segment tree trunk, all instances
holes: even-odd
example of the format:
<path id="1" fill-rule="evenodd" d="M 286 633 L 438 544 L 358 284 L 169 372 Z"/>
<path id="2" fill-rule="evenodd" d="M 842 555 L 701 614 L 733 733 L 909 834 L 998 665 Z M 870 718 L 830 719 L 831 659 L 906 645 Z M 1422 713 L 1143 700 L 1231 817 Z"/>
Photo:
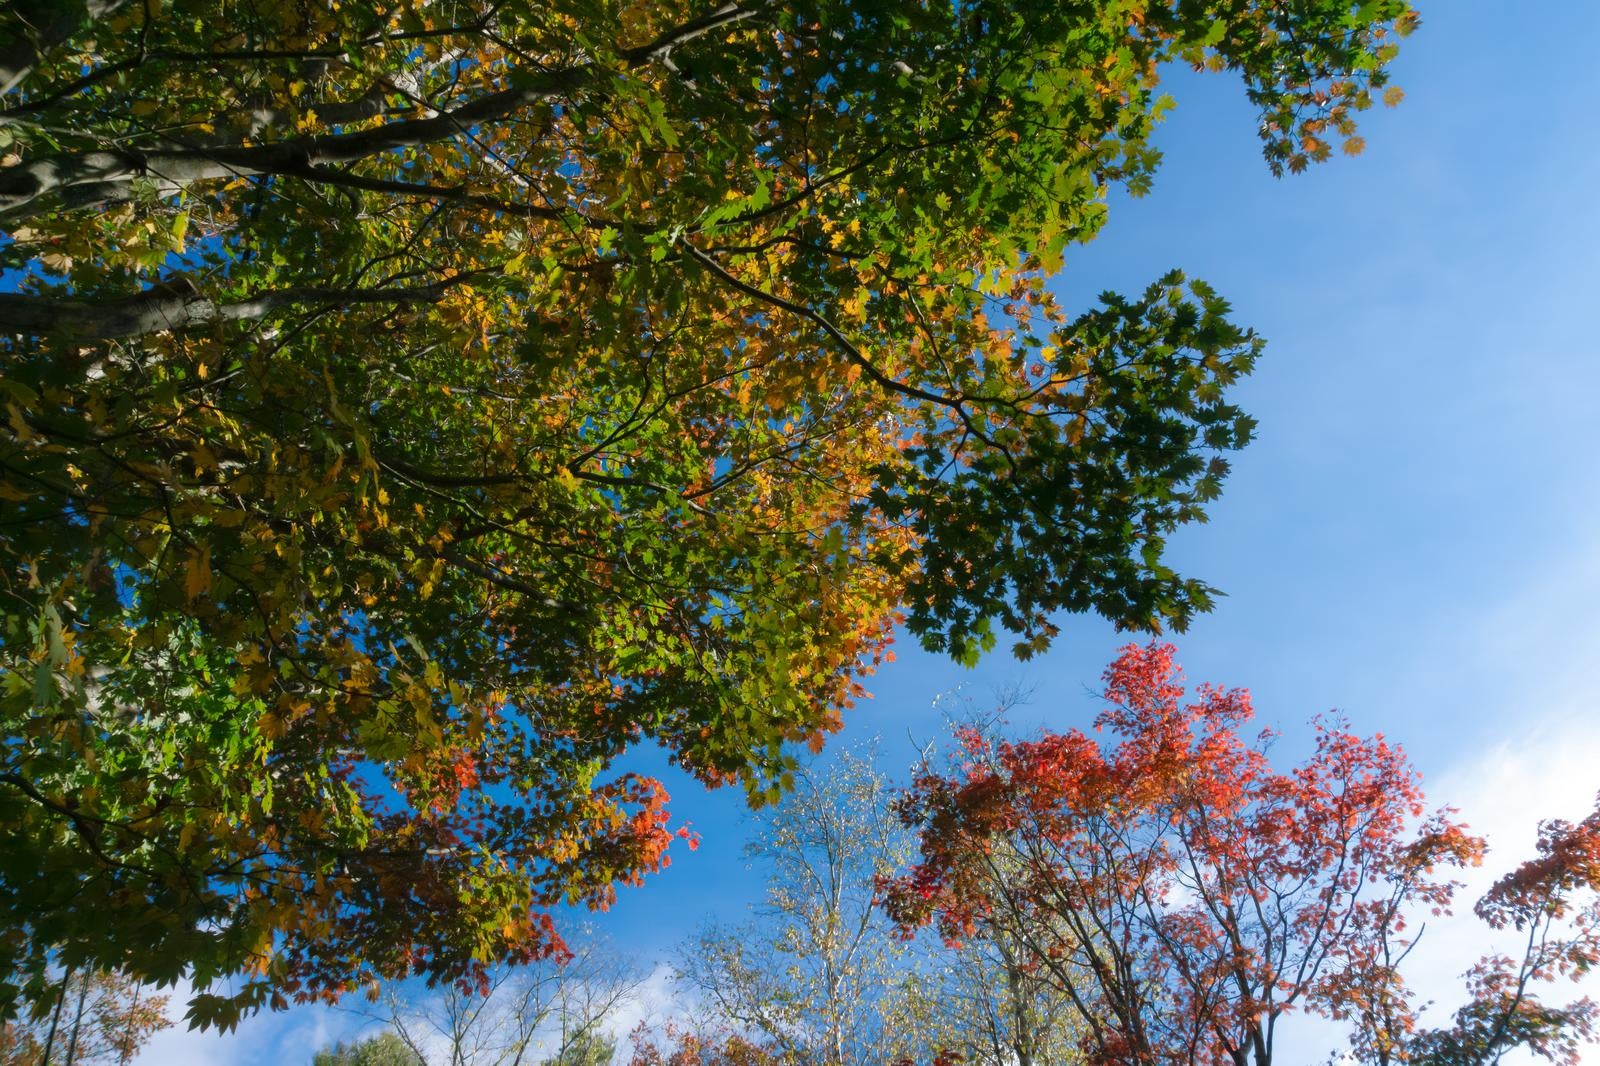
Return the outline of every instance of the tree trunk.
<path id="1" fill-rule="evenodd" d="M 118 1035 L 119 1066 L 129 1066 L 137 1047 L 131 1026 L 130 1030 Z M 135 984 L 129 1014 L 130 1019 L 134 1017 L 138 1006 L 142 986 Z"/>
<path id="2" fill-rule="evenodd" d="M 0 216 L 27 217 L 44 207 L 39 201 L 53 193 L 61 193 L 71 208 L 118 197 L 118 189 L 141 177 L 152 181 L 160 194 L 168 195 L 195 181 L 267 174 L 315 178 L 315 167 L 348 164 L 383 153 L 450 139 L 477 125 L 501 120 L 524 108 L 572 96 L 604 70 L 591 63 L 563 69 L 529 72 L 529 84 L 497 90 L 441 114 L 389 123 L 370 129 L 334 134 L 303 135 L 268 144 L 243 144 L 149 150 L 67 152 L 35 158 L 0 171 Z M 647 45 L 625 50 L 620 56 L 630 68 L 665 59 L 674 47 L 758 13 L 731 2 L 702 17 L 688 21 Z M 89 0 L 90 5 L 106 10 L 124 0 Z M 26 0 L 49 10 L 61 0 Z"/>
<path id="3" fill-rule="evenodd" d="M 60 1019 L 72 972 L 70 967 L 64 974 L 57 1004 L 53 1012 L 51 1021 L 42 1055 L 42 1062 L 45 1066 L 49 1064 Z"/>
<path id="4" fill-rule="evenodd" d="M 89 984 L 88 979 L 80 980 L 79 992 L 66 1057 L 66 1066 L 74 1066 L 77 1057 L 84 1006 Z"/>

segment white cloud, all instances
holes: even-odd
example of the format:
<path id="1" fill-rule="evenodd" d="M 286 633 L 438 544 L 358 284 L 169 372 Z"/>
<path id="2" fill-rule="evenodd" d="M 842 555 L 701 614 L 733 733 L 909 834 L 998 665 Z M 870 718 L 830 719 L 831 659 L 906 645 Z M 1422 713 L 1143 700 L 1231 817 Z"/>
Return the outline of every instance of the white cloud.
<path id="1" fill-rule="evenodd" d="M 1500 877 L 1534 855 L 1539 822 L 1551 818 L 1580 819 L 1594 809 L 1595 795 L 1600 789 L 1600 716 L 1592 709 L 1566 707 L 1532 724 L 1509 718 L 1503 736 L 1492 749 L 1440 775 L 1428 793 L 1437 799 L 1454 803 L 1474 832 L 1485 837 L 1491 849 L 1482 867 L 1466 873 L 1455 915 L 1434 920 L 1408 963 L 1408 975 L 1422 997 L 1436 1002 L 1442 1015 L 1459 1003 L 1460 975 L 1487 951 L 1500 950 L 1516 955 L 1518 937 L 1493 934 L 1471 912 L 1471 905 Z M 1552 986 L 1541 992 L 1554 1002 L 1600 991 L 1591 984 L 1586 989 Z M 1584 1062 L 1600 1063 L 1600 1047 L 1586 1053 Z"/>
<path id="2" fill-rule="evenodd" d="M 192 988 L 185 982 L 170 991 L 169 1015 L 174 1021 L 174 1026 L 155 1035 L 134 1061 L 137 1066 L 270 1066 L 291 1063 L 309 1063 L 316 1051 L 340 1040 L 347 1040 L 374 1026 L 371 1020 L 353 1013 L 319 1006 L 301 1006 L 282 1013 L 263 1013 L 243 1021 L 233 1033 L 201 1032 L 188 1029 L 182 1018 Z"/>
<path id="3" fill-rule="evenodd" d="M 1460 1002 L 1462 973 L 1487 952 L 1501 950 L 1516 955 L 1515 935 L 1508 939 L 1490 930 L 1472 914 L 1472 905 L 1495 880 L 1534 854 L 1539 821 L 1557 817 L 1575 820 L 1591 812 L 1600 782 L 1600 714 L 1569 705 L 1532 723 L 1507 716 L 1503 735 L 1490 749 L 1463 761 L 1430 781 L 1427 793 L 1434 803 L 1451 803 L 1476 834 L 1486 837 L 1491 851 L 1482 867 L 1464 872 L 1454 915 L 1430 919 L 1404 970 L 1420 1001 L 1432 1001 L 1436 1006 L 1423 1017 L 1432 1024 L 1442 1024 Z M 1304 1017 L 1291 1019 L 1285 1027 L 1282 1045 L 1290 1062 L 1324 1062 L 1328 1053 L 1344 1044 L 1344 1031 L 1331 1023 Z M 1600 988 L 1549 987 L 1548 998 L 1554 1002 L 1600 992 Z M 1531 1055 L 1506 1057 L 1506 1066 L 1535 1062 Z M 1583 1062 L 1600 1064 L 1599 1046 L 1586 1051 Z"/>
<path id="4" fill-rule="evenodd" d="M 607 1033 L 618 1038 L 620 1044 L 641 1024 L 656 1026 L 682 1018 L 692 1013 L 694 1004 L 686 989 L 674 980 L 672 968 L 665 964 L 657 964 L 641 984 L 632 998 L 615 1012 L 606 1027 Z"/>
<path id="5" fill-rule="evenodd" d="M 1458 710 L 1465 736 L 1477 740 L 1477 749 L 1438 769 L 1422 783 L 1431 805 L 1454 805 L 1473 833 L 1485 837 L 1490 849 L 1482 867 L 1464 872 L 1454 915 L 1431 919 L 1406 966 L 1407 978 L 1421 999 L 1437 1005 L 1424 1018 L 1441 1024 L 1460 1003 L 1462 973 L 1486 953 L 1499 950 L 1515 956 L 1520 950 L 1515 937 L 1501 938 L 1472 914 L 1472 904 L 1500 877 L 1534 855 L 1539 822 L 1554 818 L 1577 820 L 1592 812 L 1600 786 L 1600 691 L 1595 684 L 1593 664 L 1600 659 L 1600 624 L 1592 615 L 1593 592 L 1600 587 L 1600 549 L 1584 544 L 1545 563 L 1537 574 L 1524 575 L 1516 593 L 1443 630 L 1444 640 L 1421 654 L 1405 699 L 1427 699 L 1430 681 L 1451 700 L 1462 701 L 1461 680 L 1478 687 Z M 1307 1051 L 1290 1061 L 1321 1061 L 1344 1037 L 1336 1027 L 1308 1019 L 1295 1019 L 1286 1031 L 1290 1049 Z M 1547 998 L 1558 1003 L 1583 994 L 1600 996 L 1600 980 L 1583 987 L 1548 987 Z M 1600 1066 L 1600 1045 L 1586 1051 L 1583 1062 Z M 1506 1066 L 1536 1061 L 1530 1056 L 1507 1056 Z M 1405 737 L 1403 717 L 1388 732 Z"/>
<path id="6" fill-rule="evenodd" d="M 180 1018 L 192 989 L 185 983 L 170 991 L 169 1014 L 177 1024 L 156 1035 L 135 1060 L 136 1066 L 280 1066 L 280 1064 L 309 1063 L 316 1052 L 342 1040 L 346 1041 L 373 1033 L 384 1025 L 376 1014 L 368 1012 L 368 1005 L 359 996 L 352 998 L 350 1009 L 303 1005 L 281 1013 L 262 1013 L 243 1022 L 232 1034 L 187 1030 Z M 634 995 L 616 1010 L 606 1025 L 606 1033 L 619 1038 L 619 1055 L 628 1050 L 627 1038 L 641 1024 L 656 1026 L 691 1015 L 695 1003 L 674 980 L 670 966 L 658 964 L 647 974 Z M 437 1050 L 437 1061 L 448 1061 L 448 1052 L 442 1037 L 419 1028 L 416 1035 L 431 1055 Z M 381 1005 L 369 1010 L 382 1013 Z"/>

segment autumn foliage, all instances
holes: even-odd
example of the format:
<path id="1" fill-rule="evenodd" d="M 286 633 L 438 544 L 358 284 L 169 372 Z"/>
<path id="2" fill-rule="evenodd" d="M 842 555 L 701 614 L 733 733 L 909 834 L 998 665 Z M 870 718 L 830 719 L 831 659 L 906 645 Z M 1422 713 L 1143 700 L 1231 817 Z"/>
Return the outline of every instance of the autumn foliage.
<path id="1" fill-rule="evenodd" d="M 628 1066 L 784 1066 L 791 1061 L 778 1052 L 735 1032 L 715 1029 L 707 1031 L 688 1025 L 673 1023 L 654 1031 L 641 1027 L 633 1033 L 633 1049 Z"/>
<path id="2" fill-rule="evenodd" d="M 1112 187 L 1149 187 L 1162 72 L 1176 62 L 1242 81 L 1269 167 L 1294 171 L 1357 139 L 1357 114 L 1383 100 L 1396 43 L 1417 21 L 1404 0 L 1239 2 L 685 3 L 680 0 L 292 0 L 15 0 L 0 13 L 0 643 L 0 832 L 0 1015 L 41 999 L 57 962 L 195 985 L 191 1020 L 228 1026 L 246 1012 L 410 976 L 472 985 L 491 963 L 560 954 L 552 907 L 598 905 L 661 865 L 668 840 L 662 790 L 615 767 L 634 747 L 658 745 L 697 778 L 774 800 L 794 767 L 792 748 L 836 732 L 898 623 L 928 647 L 969 662 L 1004 638 L 1025 655 L 1048 646 L 1060 612 L 1093 612 L 1127 628 L 1180 627 L 1211 604 L 1212 589 L 1164 561 L 1167 536 L 1204 515 L 1254 425 L 1229 394 L 1261 349 L 1218 292 L 1177 272 L 1078 310 L 1052 297 L 1046 279 L 1103 226 Z"/>
<path id="3" fill-rule="evenodd" d="M 1594 1041 L 1600 1009 L 1588 996 L 1565 1003 L 1546 1003 L 1538 987 L 1561 979 L 1575 982 L 1587 976 L 1600 962 L 1600 800 L 1596 810 L 1577 824 L 1555 819 L 1541 824 L 1536 856 L 1497 881 L 1475 907 L 1476 915 L 1491 928 L 1514 933 L 1515 954 L 1495 953 L 1480 960 L 1467 974 L 1467 999 L 1447 1026 L 1419 1033 L 1412 1041 L 1392 1040 L 1399 1053 L 1373 1056 L 1378 1062 L 1420 1062 L 1429 1066 L 1492 1063 L 1511 1048 L 1524 1047 L 1553 1062 L 1574 1066 L 1584 1061 L 1584 1045 Z"/>
<path id="4" fill-rule="evenodd" d="M 1274 770 L 1268 757 L 1270 732 L 1246 739 L 1253 712 L 1248 692 L 1205 685 L 1186 695 L 1169 645 L 1128 646 L 1105 673 L 1107 707 L 1094 722 L 1115 744 L 1075 731 L 1010 742 L 965 729 L 948 771 L 923 771 L 902 803 L 902 814 L 921 834 L 920 861 L 881 886 L 888 907 L 907 932 L 929 923 L 951 940 L 1003 932 L 1025 944 L 1033 964 L 1069 993 L 1080 1020 L 1085 1061 L 1112 1064 L 1270 1063 L 1280 1019 L 1296 1010 L 1347 1020 L 1364 1062 L 1478 1063 L 1521 1043 L 1567 1062 L 1591 1020 L 1588 1003 L 1547 1011 L 1528 994 L 1530 982 L 1583 971 L 1594 961 L 1594 903 L 1573 900 L 1597 887 L 1596 817 L 1580 826 L 1548 825 L 1540 858 L 1499 883 L 1477 910 L 1490 925 L 1528 930 L 1526 958 L 1491 958 L 1477 967 L 1454 1031 L 1423 1031 L 1399 968 L 1419 917 L 1447 912 L 1456 886 L 1449 871 L 1479 862 L 1484 846 L 1444 811 L 1426 815 L 1417 777 L 1400 750 L 1380 736 L 1362 738 L 1334 718 L 1315 721 L 1315 751 L 1292 769 Z M 1576 930 L 1565 939 L 1552 933 L 1564 920 Z"/>
<path id="5" fill-rule="evenodd" d="M 120 974 L 79 972 L 57 974 L 50 997 L 35 1015 L 0 1024 L 0 1062 L 10 1066 L 49 1066 L 50 1062 L 99 1066 L 124 1066 L 133 1061 L 154 1034 L 172 1025 L 167 1013 L 168 996 L 153 994 Z"/>

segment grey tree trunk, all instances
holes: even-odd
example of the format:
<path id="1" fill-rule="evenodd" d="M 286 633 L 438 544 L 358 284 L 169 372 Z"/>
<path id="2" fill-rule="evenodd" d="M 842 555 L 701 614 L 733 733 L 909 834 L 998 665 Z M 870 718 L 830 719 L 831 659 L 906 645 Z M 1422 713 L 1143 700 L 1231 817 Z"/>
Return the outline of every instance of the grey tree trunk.
<path id="1" fill-rule="evenodd" d="M 122 6 L 127 0 L 11 0 L 11 26 L 9 36 L 0 43 L 0 94 L 10 92 L 28 76 L 46 52 L 68 39 L 87 21 L 103 17 Z"/>

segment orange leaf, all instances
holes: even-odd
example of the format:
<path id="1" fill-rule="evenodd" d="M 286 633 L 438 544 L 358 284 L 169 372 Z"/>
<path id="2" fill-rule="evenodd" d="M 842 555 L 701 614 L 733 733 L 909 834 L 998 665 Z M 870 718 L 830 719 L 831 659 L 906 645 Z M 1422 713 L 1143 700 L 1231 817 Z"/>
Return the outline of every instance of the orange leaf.
<path id="1" fill-rule="evenodd" d="M 190 556 L 186 567 L 185 586 L 187 600 L 192 602 L 202 595 L 209 595 L 212 587 L 212 573 L 209 546 L 197 546 Z"/>

